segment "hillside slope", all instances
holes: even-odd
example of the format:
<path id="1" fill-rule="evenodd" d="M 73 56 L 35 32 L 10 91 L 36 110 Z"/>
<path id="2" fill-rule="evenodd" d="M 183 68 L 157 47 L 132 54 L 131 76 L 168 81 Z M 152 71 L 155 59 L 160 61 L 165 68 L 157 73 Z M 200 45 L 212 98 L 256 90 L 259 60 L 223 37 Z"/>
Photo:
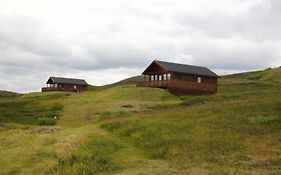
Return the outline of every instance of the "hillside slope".
<path id="1" fill-rule="evenodd" d="M 0 97 L 14 96 L 19 95 L 18 93 L 8 91 L 2 90 L 0 90 Z"/>
<path id="2" fill-rule="evenodd" d="M 11 98 L 7 97 L 0 97 L 0 174 L 148 174 L 267 174 L 281 174 L 281 127 L 281 68 L 253 72 L 223 76 L 219 81 L 218 93 L 210 96 L 195 96 L 177 97 L 162 89 L 138 88 L 127 84 L 120 86 L 116 85 L 80 94 L 64 93 L 33 93 Z M 52 118 L 57 115 L 58 119 L 55 126 L 40 126 L 37 120 L 44 116 Z"/>
<path id="3" fill-rule="evenodd" d="M 129 86 L 133 85 L 133 86 L 138 82 L 142 80 L 142 77 L 140 76 L 135 76 L 133 77 L 132 77 L 122 80 L 118 82 L 102 86 L 90 86 L 89 85 L 88 90 L 92 91 L 95 90 L 101 90 L 117 86 Z"/>

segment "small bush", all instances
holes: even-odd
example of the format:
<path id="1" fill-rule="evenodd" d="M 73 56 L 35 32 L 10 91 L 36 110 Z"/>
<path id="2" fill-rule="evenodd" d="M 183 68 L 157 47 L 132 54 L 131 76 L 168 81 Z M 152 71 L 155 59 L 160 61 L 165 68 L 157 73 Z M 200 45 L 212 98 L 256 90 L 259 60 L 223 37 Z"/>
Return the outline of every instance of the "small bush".
<path id="1" fill-rule="evenodd" d="M 111 132 L 113 132 L 121 127 L 123 125 L 119 122 L 112 122 L 110 123 L 106 123 L 101 125 L 101 128 Z"/>
<path id="2" fill-rule="evenodd" d="M 262 124 L 270 124 L 275 118 L 275 117 L 270 115 L 268 116 L 264 116 L 261 115 L 257 116 L 253 116 L 248 118 L 249 122 L 253 124 L 259 124 L 257 123 Z"/>
<path id="3" fill-rule="evenodd" d="M 54 126 L 56 123 L 56 119 L 54 118 L 42 117 L 44 118 L 38 118 L 38 124 L 41 126 L 45 125 L 46 126 Z"/>

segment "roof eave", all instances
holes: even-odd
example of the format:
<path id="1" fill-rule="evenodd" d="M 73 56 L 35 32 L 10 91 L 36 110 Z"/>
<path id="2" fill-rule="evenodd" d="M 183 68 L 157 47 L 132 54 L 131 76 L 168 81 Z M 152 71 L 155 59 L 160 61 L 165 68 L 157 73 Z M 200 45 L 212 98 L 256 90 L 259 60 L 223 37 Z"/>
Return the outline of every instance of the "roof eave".
<path id="1" fill-rule="evenodd" d="M 169 71 L 156 60 L 153 60 L 152 64 L 151 62 L 150 64 L 142 73 L 143 76 L 147 70 L 154 64 L 158 65 L 159 66 L 167 72 Z"/>
<path id="2" fill-rule="evenodd" d="M 183 74 L 196 75 L 210 77 L 216 78 L 220 78 L 220 76 L 216 75 L 213 76 L 209 75 L 202 74 L 192 73 L 183 72 L 177 71 L 168 71 L 166 72 L 173 73 L 179 73 Z"/>

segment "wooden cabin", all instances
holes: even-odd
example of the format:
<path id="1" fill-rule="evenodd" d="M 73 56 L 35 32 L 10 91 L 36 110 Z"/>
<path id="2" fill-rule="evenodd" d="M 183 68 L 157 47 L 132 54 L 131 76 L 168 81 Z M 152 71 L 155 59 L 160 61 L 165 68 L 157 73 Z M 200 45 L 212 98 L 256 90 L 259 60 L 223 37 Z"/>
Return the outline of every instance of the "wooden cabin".
<path id="1" fill-rule="evenodd" d="M 168 89 L 172 93 L 176 95 L 199 95 L 217 93 L 217 79 L 220 77 L 216 73 L 205 67 L 201 67 L 197 66 L 174 63 L 154 60 L 145 70 L 142 74 L 143 78 L 143 81 L 137 83 L 137 87 L 151 87 Z"/>
<path id="2" fill-rule="evenodd" d="M 47 87 L 43 87 L 42 90 L 42 92 L 51 91 L 58 91 L 75 92 L 80 92 L 87 91 L 87 87 L 88 85 L 86 81 L 82 79 L 65 78 L 59 77 L 50 77 L 46 83 L 47 85 Z"/>

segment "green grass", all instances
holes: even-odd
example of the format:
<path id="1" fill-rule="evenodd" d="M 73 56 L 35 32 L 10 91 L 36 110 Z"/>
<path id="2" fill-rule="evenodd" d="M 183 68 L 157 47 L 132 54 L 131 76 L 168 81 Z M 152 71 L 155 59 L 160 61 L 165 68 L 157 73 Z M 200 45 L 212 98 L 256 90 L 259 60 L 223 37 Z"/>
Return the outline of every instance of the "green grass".
<path id="1" fill-rule="evenodd" d="M 93 135 L 85 143 L 81 145 L 79 149 L 75 151 L 70 156 L 65 159 L 59 159 L 58 164 L 54 171 L 58 174 L 69 174 L 67 175 L 76 174 L 94 174 L 104 172 L 111 172 L 119 169 L 119 167 L 122 162 L 115 160 L 114 154 L 119 151 L 122 147 L 118 142 L 111 138 Z"/>
<path id="2" fill-rule="evenodd" d="M 60 103 L 60 99 L 61 99 L 67 96 L 67 94 L 50 94 L 43 96 L 41 95 L 29 94 L 27 95 L 20 96 L 14 97 L 0 97 L 0 123 L 19 123 L 24 124 L 37 125 L 40 118 L 50 118 L 59 117 L 61 111 L 63 107 Z"/>
<path id="3" fill-rule="evenodd" d="M 131 77 L 115 83 L 102 86 L 89 86 L 88 89 L 89 91 L 93 91 L 102 90 L 118 86 L 135 86 L 136 83 L 143 80 L 144 79 L 140 76 L 133 76 L 135 77 Z"/>
<path id="4" fill-rule="evenodd" d="M 123 85 L 118 84 L 94 89 L 89 92 L 77 94 L 59 93 L 35 93 L 5 97 L 0 97 L 0 161 L 0 174 L 137 174 L 269 174 L 281 174 L 281 126 L 281 68 L 223 76 L 219 81 L 218 93 L 214 95 L 177 97 L 162 89 L 144 88 L 136 88 L 126 81 Z M 55 126 L 38 126 L 38 120 L 52 118 L 58 115 L 58 119 Z"/>
<path id="5" fill-rule="evenodd" d="M 253 124 L 269 124 L 273 122 L 275 122 L 276 117 L 277 118 L 276 116 L 268 115 L 257 115 L 255 116 L 249 117 L 249 121 Z"/>
<path id="6" fill-rule="evenodd" d="M 21 95 L 20 94 L 13 92 L 0 90 L 0 97 L 13 97 Z"/>
<path id="7" fill-rule="evenodd" d="M 57 119 L 56 118 L 44 117 L 42 118 L 38 118 L 37 121 L 38 119 L 38 124 L 41 126 L 54 126 L 56 123 Z"/>

